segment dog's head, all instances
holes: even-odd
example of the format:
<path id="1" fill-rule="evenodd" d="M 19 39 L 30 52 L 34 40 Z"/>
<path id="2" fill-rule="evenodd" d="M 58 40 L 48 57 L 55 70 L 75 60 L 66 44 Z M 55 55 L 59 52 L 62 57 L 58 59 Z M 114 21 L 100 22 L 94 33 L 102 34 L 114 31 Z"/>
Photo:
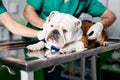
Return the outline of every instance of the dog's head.
<path id="1" fill-rule="evenodd" d="M 51 12 L 49 16 L 47 17 L 46 21 L 43 26 L 43 29 L 45 33 L 45 40 L 48 45 L 53 45 L 59 48 L 64 47 L 65 44 L 75 41 L 80 40 L 82 36 L 81 23 L 81 21 L 80 20 L 76 18 L 71 15 L 63 13 L 60 13 L 56 11 L 52 11 L 54 12 Z"/>

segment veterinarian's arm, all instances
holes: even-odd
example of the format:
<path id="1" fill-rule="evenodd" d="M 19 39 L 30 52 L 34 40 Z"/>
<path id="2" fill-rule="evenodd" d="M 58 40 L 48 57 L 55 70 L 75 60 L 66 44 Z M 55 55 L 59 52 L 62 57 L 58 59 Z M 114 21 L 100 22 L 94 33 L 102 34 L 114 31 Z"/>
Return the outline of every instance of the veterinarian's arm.
<path id="1" fill-rule="evenodd" d="M 5 26 L 8 30 L 17 35 L 27 37 L 37 37 L 37 35 L 38 31 L 31 29 L 27 27 L 16 22 L 11 16 L 8 12 L 3 12 L 5 13 L 0 14 L 0 20 Z"/>
<path id="2" fill-rule="evenodd" d="M 111 12 L 108 8 L 103 14 L 101 17 L 101 21 L 96 23 L 89 29 L 87 33 L 88 37 L 88 39 L 92 39 L 90 40 L 94 39 L 99 38 L 104 28 L 109 27 L 116 19 L 116 17 L 113 12 Z"/>
<path id="3" fill-rule="evenodd" d="M 108 9 L 103 13 L 103 15 L 101 17 L 102 20 L 100 22 L 103 24 L 104 28 L 109 27 L 112 23 L 113 25 L 113 23 L 116 19 L 116 17 L 114 13 Z"/>
<path id="4" fill-rule="evenodd" d="M 24 11 L 24 17 L 33 25 L 39 28 L 42 28 L 44 21 L 44 20 L 40 18 L 33 7 L 32 7 L 28 4 L 26 4 Z"/>

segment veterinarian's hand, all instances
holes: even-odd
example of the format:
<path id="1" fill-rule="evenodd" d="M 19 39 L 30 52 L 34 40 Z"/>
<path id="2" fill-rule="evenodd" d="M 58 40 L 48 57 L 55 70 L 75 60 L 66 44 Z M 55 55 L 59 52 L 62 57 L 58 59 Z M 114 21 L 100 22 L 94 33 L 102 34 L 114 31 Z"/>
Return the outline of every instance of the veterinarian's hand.
<path id="1" fill-rule="evenodd" d="M 37 32 L 39 33 L 37 35 L 39 40 L 43 40 L 45 37 L 46 32 L 42 30 Z"/>
<path id="2" fill-rule="evenodd" d="M 98 22 L 92 26 L 91 27 L 88 31 L 87 34 L 89 40 L 92 40 L 97 38 L 100 37 L 101 34 L 103 29 L 103 24 L 100 22 Z"/>

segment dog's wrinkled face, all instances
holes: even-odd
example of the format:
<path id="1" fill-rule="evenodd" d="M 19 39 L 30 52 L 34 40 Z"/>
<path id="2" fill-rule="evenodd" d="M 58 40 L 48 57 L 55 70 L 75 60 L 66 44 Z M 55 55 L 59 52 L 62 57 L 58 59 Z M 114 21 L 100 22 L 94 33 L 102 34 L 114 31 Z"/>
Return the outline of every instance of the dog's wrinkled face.
<path id="1" fill-rule="evenodd" d="M 43 28 L 44 28 L 45 33 L 46 31 L 45 38 L 45 39 L 48 45 L 53 45 L 59 48 L 63 47 L 64 45 L 73 41 L 81 40 L 79 39 L 82 37 L 81 22 L 80 20 L 76 18 L 71 15 L 57 12 L 58 11 L 53 11 L 55 12 L 51 12 L 51 13 L 47 18 Z"/>

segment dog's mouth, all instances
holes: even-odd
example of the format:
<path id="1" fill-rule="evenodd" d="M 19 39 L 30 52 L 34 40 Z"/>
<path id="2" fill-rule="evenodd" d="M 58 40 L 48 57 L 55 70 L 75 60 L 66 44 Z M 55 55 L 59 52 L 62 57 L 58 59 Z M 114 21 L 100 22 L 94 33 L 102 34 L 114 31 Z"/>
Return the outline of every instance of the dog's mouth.
<path id="1" fill-rule="evenodd" d="M 64 46 L 65 42 L 63 37 L 61 36 L 60 32 L 56 29 L 54 30 L 52 30 L 48 35 L 46 38 L 47 43 L 49 43 L 49 45 L 53 45 L 59 48 Z"/>
<path id="2" fill-rule="evenodd" d="M 58 43 L 59 42 L 60 34 L 58 30 L 54 30 L 48 35 L 47 40 L 48 41 L 55 43 Z"/>

